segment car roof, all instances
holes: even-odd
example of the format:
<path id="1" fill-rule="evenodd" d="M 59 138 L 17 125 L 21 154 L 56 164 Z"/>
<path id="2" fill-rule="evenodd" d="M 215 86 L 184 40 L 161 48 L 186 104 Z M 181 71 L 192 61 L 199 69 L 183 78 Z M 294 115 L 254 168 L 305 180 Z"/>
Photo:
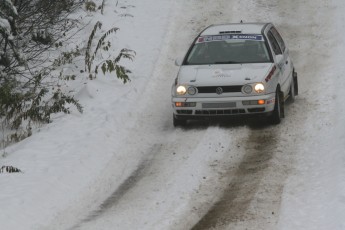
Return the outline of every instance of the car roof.
<path id="1" fill-rule="evenodd" d="M 212 25 L 206 28 L 200 35 L 202 36 L 207 35 L 228 34 L 232 33 L 253 34 L 261 34 L 264 27 L 270 23 L 232 23 L 230 24 L 226 24 Z"/>

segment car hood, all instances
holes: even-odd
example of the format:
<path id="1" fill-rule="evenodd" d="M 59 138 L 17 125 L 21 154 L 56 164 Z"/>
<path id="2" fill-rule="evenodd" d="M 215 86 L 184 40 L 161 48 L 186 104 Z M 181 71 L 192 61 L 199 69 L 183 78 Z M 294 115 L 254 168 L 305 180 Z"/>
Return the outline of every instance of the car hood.
<path id="1" fill-rule="evenodd" d="M 181 66 L 178 76 L 178 80 L 179 84 L 192 84 L 196 86 L 207 86 L 230 85 L 240 85 L 257 82 L 263 82 L 270 70 L 274 63 L 256 63 L 254 64 L 236 64 L 214 65 L 187 65 Z"/>

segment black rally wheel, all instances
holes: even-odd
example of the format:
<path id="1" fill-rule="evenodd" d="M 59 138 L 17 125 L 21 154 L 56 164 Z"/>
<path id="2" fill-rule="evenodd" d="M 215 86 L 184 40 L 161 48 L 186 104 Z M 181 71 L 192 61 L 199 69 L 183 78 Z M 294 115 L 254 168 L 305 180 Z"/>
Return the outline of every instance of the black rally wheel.
<path id="1" fill-rule="evenodd" d="M 294 87 L 295 96 L 297 96 L 299 92 L 298 89 L 298 77 L 297 72 L 294 71 L 293 73 Z"/>
<path id="2" fill-rule="evenodd" d="M 279 89 L 277 89 L 275 97 L 275 103 L 273 113 L 269 118 L 269 122 L 273 124 L 278 124 L 280 123 L 282 118 L 284 115 L 284 103 L 282 99 L 281 94 L 279 91 Z"/>
<path id="3" fill-rule="evenodd" d="M 173 116 L 173 126 L 176 127 L 181 126 L 185 126 L 187 122 L 187 120 L 179 119 L 174 115 Z"/>
<path id="4" fill-rule="evenodd" d="M 295 86 L 296 88 L 295 79 L 293 76 L 292 79 L 290 86 L 289 98 L 291 102 L 294 102 L 296 97 L 296 90 Z"/>

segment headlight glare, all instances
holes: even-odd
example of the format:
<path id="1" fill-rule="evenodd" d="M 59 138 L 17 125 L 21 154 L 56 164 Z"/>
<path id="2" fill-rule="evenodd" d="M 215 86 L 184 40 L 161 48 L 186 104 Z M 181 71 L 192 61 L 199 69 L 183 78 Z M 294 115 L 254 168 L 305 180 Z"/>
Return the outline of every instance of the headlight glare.
<path id="1" fill-rule="evenodd" d="M 181 85 L 176 88 L 176 93 L 179 95 L 185 95 L 187 91 L 185 86 Z"/>
<path id="2" fill-rule="evenodd" d="M 264 92 L 265 88 L 263 84 L 261 83 L 257 83 L 254 88 L 254 89 L 257 93 L 261 93 Z"/>

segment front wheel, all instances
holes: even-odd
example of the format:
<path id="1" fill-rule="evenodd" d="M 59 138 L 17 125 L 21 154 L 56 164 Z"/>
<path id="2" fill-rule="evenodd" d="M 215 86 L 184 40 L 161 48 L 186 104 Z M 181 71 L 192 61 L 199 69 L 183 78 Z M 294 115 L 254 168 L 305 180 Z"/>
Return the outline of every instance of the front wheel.
<path id="1" fill-rule="evenodd" d="M 284 116 L 284 101 L 282 95 L 282 93 L 277 89 L 275 97 L 275 103 L 273 113 L 269 118 L 269 122 L 272 124 L 279 124 Z"/>
<path id="2" fill-rule="evenodd" d="M 179 119 L 174 115 L 173 116 L 173 126 L 176 127 L 181 126 L 185 126 L 187 124 L 187 120 Z"/>

